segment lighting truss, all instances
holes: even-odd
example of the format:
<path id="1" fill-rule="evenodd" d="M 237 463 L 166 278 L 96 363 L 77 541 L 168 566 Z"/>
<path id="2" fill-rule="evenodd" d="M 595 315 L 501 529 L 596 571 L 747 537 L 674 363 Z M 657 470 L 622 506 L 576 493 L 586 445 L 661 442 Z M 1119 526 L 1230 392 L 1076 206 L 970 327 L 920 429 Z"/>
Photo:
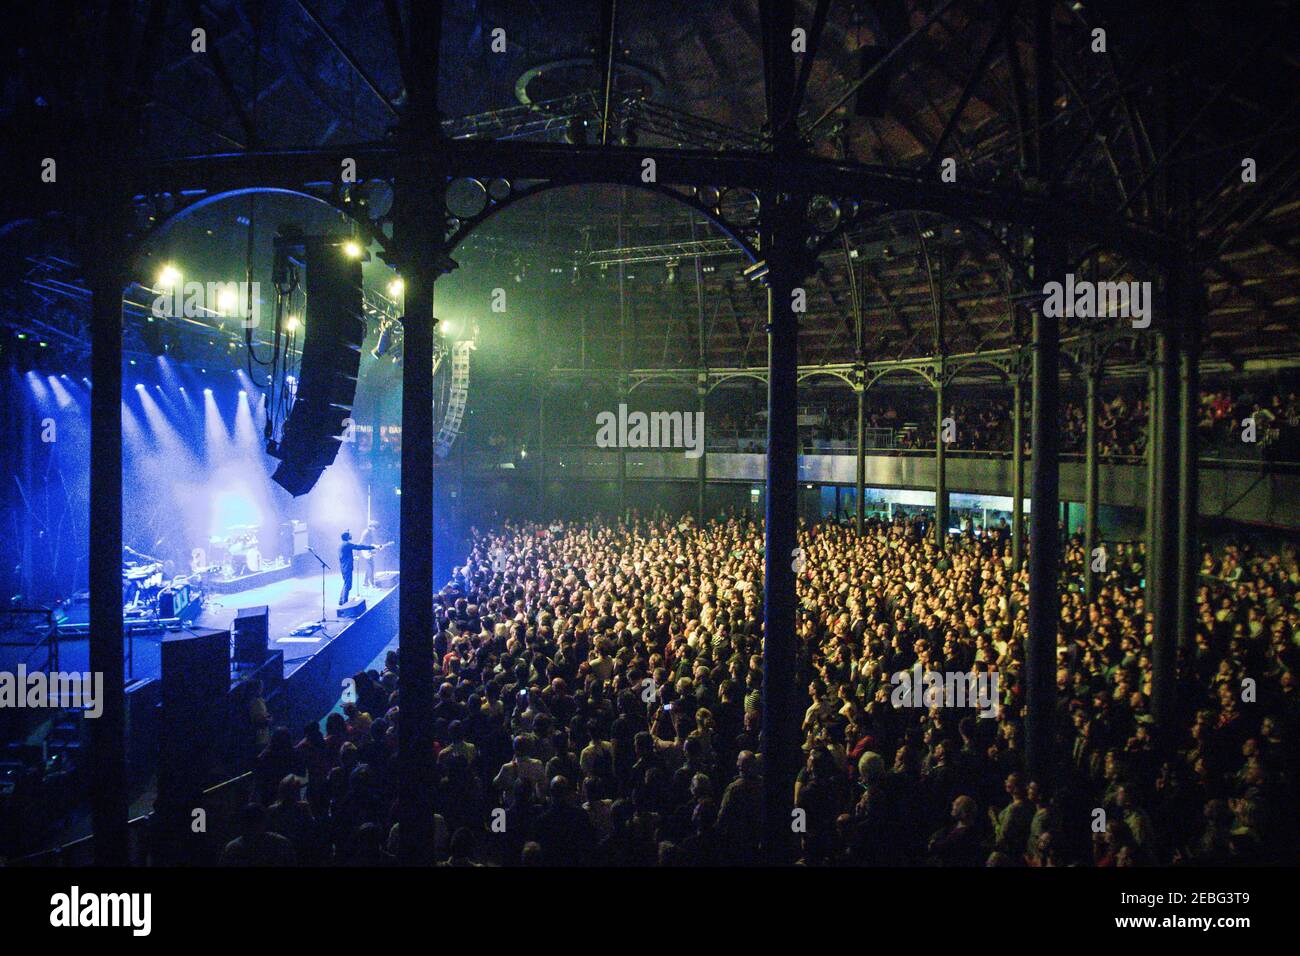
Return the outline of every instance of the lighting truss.
<path id="1" fill-rule="evenodd" d="M 580 265 L 599 267 L 613 265 L 678 260 L 697 256 L 701 258 L 730 256 L 735 257 L 743 253 L 729 238 L 710 238 L 705 239 L 670 242 L 630 247 L 601 249 L 579 252 L 574 255 Z"/>

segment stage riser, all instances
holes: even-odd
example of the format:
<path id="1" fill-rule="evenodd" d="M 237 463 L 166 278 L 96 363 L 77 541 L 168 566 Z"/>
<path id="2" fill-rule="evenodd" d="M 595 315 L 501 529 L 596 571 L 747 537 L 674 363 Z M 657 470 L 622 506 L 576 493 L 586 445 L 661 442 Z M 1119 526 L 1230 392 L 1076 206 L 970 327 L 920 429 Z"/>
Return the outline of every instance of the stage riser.
<path id="1" fill-rule="evenodd" d="M 212 594 L 234 594 L 286 580 L 303 572 L 305 568 L 300 555 L 287 565 L 283 567 L 248 575 L 231 581 L 218 581 L 209 579 L 206 583 L 207 591 Z"/>
<path id="2" fill-rule="evenodd" d="M 343 634 L 330 641 L 286 678 L 283 690 L 284 706 L 274 710 L 273 717 L 297 734 L 307 722 L 322 719 L 337 702 L 341 694 L 343 680 L 366 668 L 392 639 L 398 629 L 398 591 L 393 589 L 376 600 L 362 616 L 351 623 Z M 339 624 L 331 624 L 333 630 Z"/>

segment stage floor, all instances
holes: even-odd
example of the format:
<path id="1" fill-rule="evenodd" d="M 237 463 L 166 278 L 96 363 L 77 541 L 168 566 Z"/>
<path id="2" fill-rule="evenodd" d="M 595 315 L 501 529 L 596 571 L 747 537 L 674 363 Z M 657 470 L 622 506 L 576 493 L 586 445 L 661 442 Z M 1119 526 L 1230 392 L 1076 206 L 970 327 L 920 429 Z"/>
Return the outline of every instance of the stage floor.
<path id="1" fill-rule="evenodd" d="M 321 615 L 321 577 L 317 575 L 295 577 L 235 593 L 208 595 L 204 608 L 195 623 L 202 626 L 223 629 L 229 628 L 239 609 L 267 605 L 269 609 L 269 650 L 283 650 L 287 676 L 291 662 L 310 657 L 322 646 L 352 623 L 351 619 L 337 619 L 337 602 L 341 587 L 341 576 L 336 573 L 325 575 L 325 607 L 327 635 L 320 631 L 300 638 L 292 637 L 290 632 L 302 624 L 318 620 Z M 365 598 L 368 606 L 373 604 L 391 589 L 367 588 L 363 586 L 354 588 L 351 596 Z"/>

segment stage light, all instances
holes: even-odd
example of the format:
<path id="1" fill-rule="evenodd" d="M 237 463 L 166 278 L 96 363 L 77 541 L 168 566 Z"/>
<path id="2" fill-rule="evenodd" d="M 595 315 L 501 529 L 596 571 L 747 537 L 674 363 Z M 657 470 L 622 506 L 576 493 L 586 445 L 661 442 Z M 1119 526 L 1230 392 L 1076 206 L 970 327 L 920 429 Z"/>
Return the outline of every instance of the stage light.
<path id="1" fill-rule="evenodd" d="M 356 241 L 346 241 L 343 246 L 343 252 L 349 258 L 356 259 L 361 257 L 363 252 L 362 248 Z"/>
<path id="2" fill-rule="evenodd" d="M 395 299 L 401 296 L 404 291 L 404 280 L 399 276 L 392 279 L 388 284 L 387 288 L 389 297 Z"/>
<path id="3" fill-rule="evenodd" d="M 396 487 L 394 490 L 395 495 L 399 496 L 402 494 L 401 489 L 400 487 Z"/>
<path id="4" fill-rule="evenodd" d="M 209 387 L 205 387 L 203 391 L 205 395 L 211 395 L 213 390 Z"/>
<path id="5" fill-rule="evenodd" d="M 16 335 L 19 340 L 26 340 L 27 334 L 21 332 Z"/>
<path id="6" fill-rule="evenodd" d="M 134 387 L 135 387 L 136 390 L 142 390 L 146 387 L 141 383 L 136 383 Z"/>
<path id="7" fill-rule="evenodd" d="M 232 289 L 228 288 L 224 288 L 219 292 L 217 305 L 219 314 L 223 316 L 235 311 L 238 306 L 238 294 Z"/>
<path id="8" fill-rule="evenodd" d="M 286 330 L 291 333 L 295 332 L 298 328 L 300 324 L 300 321 L 298 317 L 294 315 L 290 315 L 286 321 Z"/>
<path id="9" fill-rule="evenodd" d="M 180 271 L 171 264 L 167 264 L 162 269 L 159 274 L 157 282 L 159 288 L 166 289 L 172 288 L 179 283 L 182 277 Z"/>
<path id="10" fill-rule="evenodd" d="M 49 344 L 45 341 L 41 341 L 37 344 L 42 348 L 47 348 Z"/>

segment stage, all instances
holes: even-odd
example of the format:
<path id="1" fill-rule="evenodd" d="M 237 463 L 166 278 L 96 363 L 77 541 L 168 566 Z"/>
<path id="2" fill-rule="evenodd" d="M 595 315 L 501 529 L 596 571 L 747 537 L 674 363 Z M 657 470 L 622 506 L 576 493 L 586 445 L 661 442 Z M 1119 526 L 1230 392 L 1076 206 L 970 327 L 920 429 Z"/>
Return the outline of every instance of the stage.
<path id="1" fill-rule="evenodd" d="M 304 623 L 317 621 L 321 616 L 321 579 L 319 574 L 292 577 L 236 593 L 207 594 L 202 611 L 194 621 L 195 626 L 228 630 L 239 608 L 268 606 L 268 652 L 283 652 L 283 677 L 287 679 L 317 653 L 367 619 L 390 595 L 395 606 L 395 588 L 354 587 L 352 596 L 366 599 L 368 612 L 359 619 L 338 619 L 336 603 L 341 589 L 341 576 L 336 573 L 325 575 L 325 628 L 297 638 L 290 633 Z M 162 637 L 184 630 L 157 630 L 124 638 L 123 651 L 130 683 L 160 679 Z M 84 604 L 67 608 L 66 624 L 73 625 L 73 634 L 61 634 L 58 644 L 59 670 L 66 672 L 89 672 L 89 638 L 83 633 L 87 609 Z M 37 667 L 44 659 L 43 653 L 32 657 L 32 648 L 0 646 L 0 667 L 14 667 L 21 661 Z"/>
<path id="2" fill-rule="evenodd" d="M 301 624 L 318 620 L 322 610 L 320 573 L 298 576 L 233 593 L 209 594 L 195 624 L 224 630 L 229 628 L 239 609 L 266 605 L 269 609 L 269 651 L 283 651 L 286 677 L 306 658 L 310 657 L 331 640 L 339 637 L 356 621 L 337 618 L 337 602 L 341 587 L 341 576 L 337 573 L 325 575 L 325 629 L 302 637 L 294 637 L 290 633 Z M 354 576 L 354 586 L 351 596 L 364 598 L 369 609 L 380 602 L 392 589 L 356 587 L 359 576 Z"/>

